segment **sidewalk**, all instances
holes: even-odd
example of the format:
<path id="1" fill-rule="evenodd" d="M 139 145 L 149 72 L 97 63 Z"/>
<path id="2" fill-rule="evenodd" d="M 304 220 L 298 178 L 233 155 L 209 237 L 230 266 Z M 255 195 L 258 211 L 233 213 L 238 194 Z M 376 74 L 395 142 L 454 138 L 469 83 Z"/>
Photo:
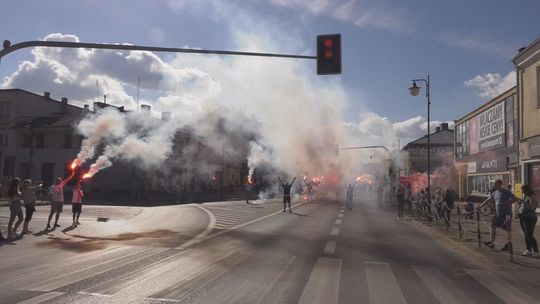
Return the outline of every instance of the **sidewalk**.
<path id="1" fill-rule="evenodd" d="M 486 261 L 488 265 L 500 268 L 509 268 L 524 267 L 536 271 L 540 270 L 540 256 L 534 257 L 529 257 L 520 255 L 526 250 L 524 236 L 520 226 L 519 219 L 513 219 L 511 227 L 511 236 L 513 248 L 513 263 L 510 262 L 510 252 L 499 250 L 507 243 L 507 233 L 501 229 L 497 229 L 497 234 L 494 250 L 481 243 L 490 240 L 491 216 L 486 216 L 480 215 L 480 234 L 478 233 L 476 216 L 474 219 L 467 219 L 462 215 L 460 216 L 461 228 L 461 237 L 460 237 L 458 221 L 457 207 L 459 204 L 461 213 L 465 208 L 463 202 L 456 202 L 456 208 L 453 209 L 451 215 L 451 224 L 448 231 L 445 229 L 444 220 L 434 220 L 431 222 L 419 217 L 417 214 L 410 216 L 405 210 L 405 218 L 419 224 L 431 230 L 436 236 L 444 238 L 448 241 L 453 248 L 455 244 L 457 250 L 462 250 L 464 254 L 477 254 L 476 258 Z M 535 232 L 536 241 L 540 241 L 540 227 L 537 223 L 537 228 Z M 478 235 L 480 236 L 480 246 L 478 240 Z"/>

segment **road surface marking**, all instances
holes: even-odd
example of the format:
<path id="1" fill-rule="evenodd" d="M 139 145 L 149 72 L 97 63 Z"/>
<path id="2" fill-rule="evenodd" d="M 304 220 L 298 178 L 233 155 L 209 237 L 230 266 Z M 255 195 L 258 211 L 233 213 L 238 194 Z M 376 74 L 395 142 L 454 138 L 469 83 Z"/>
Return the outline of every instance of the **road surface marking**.
<path id="1" fill-rule="evenodd" d="M 65 293 L 57 292 L 47 292 L 49 293 L 42 294 L 38 296 L 31 298 L 21 302 L 18 302 L 18 304 L 38 304 L 49 300 L 64 294 Z"/>
<path id="2" fill-rule="evenodd" d="M 490 271 L 484 270 L 471 270 L 465 269 L 465 271 L 481 284 L 506 303 L 517 304 L 540 303 L 529 296 L 522 291 L 514 287 Z"/>
<path id="3" fill-rule="evenodd" d="M 335 222 L 336 225 L 341 225 L 342 223 L 342 219 L 337 219 Z"/>
<path id="4" fill-rule="evenodd" d="M 296 258 L 296 256 L 292 256 L 287 263 L 281 270 L 279 274 L 272 280 L 271 284 L 268 284 L 268 286 L 266 290 L 262 293 L 262 295 L 256 303 L 257 304 L 261 303 L 263 300 L 265 298 L 272 288 L 277 282 L 285 273 L 290 266 L 294 261 Z"/>
<path id="5" fill-rule="evenodd" d="M 209 210 L 216 209 L 225 210 L 234 212 L 238 212 L 251 213 L 255 213 L 252 211 L 240 210 L 227 208 L 217 207 L 216 207 L 209 205 L 210 206 L 206 206 L 204 207 L 211 209 Z"/>
<path id="6" fill-rule="evenodd" d="M 336 241 L 334 240 L 329 240 L 326 244 L 326 245 L 324 249 L 324 253 L 327 254 L 334 254 L 335 252 L 336 245 Z"/>
<path id="7" fill-rule="evenodd" d="M 456 303 L 471 304 L 476 303 L 471 299 L 458 287 L 448 278 L 437 269 L 435 267 L 413 266 L 413 268 L 440 304 L 452 304 Z"/>
<path id="8" fill-rule="evenodd" d="M 342 260 L 340 259 L 319 258 L 316 263 L 300 298 L 299 304 L 332 304 L 338 302 L 338 293 L 339 289 L 342 264 Z"/>
<path id="9" fill-rule="evenodd" d="M 186 276 L 179 278 L 177 271 L 171 273 L 173 280 L 164 284 L 168 288 L 156 290 L 146 297 L 149 299 L 158 299 L 170 301 L 180 301 L 204 288 L 213 282 L 247 259 L 255 254 L 254 252 L 245 252 L 231 251 L 230 253 L 212 262 L 205 258 L 206 261 L 199 262 L 201 255 L 195 256 L 195 262 L 189 262 L 178 269 L 191 271 Z M 163 281 L 163 276 L 161 276 L 159 281 Z M 202 263 L 200 266 L 195 263 Z M 143 284 L 142 288 L 146 288 Z"/>
<path id="10" fill-rule="evenodd" d="M 405 304 L 407 303 L 388 263 L 376 262 L 364 262 L 366 270 L 366 275 L 368 286 L 368 291 L 371 304 Z"/>
<path id="11" fill-rule="evenodd" d="M 336 236 L 339 235 L 339 228 L 335 227 L 333 228 L 332 229 L 330 235 Z"/>
<path id="12" fill-rule="evenodd" d="M 79 294 L 88 295 L 101 297 L 105 297 L 109 298 L 113 296 L 111 295 L 107 295 L 103 294 L 95 293 L 80 291 L 78 292 Z"/>
<path id="13" fill-rule="evenodd" d="M 339 213 L 341 214 L 338 214 L 339 219 L 340 218 L 343 217 L 343 214 Z"/>
<path id="14" fill-rule="evenodd" d="M 54 264 L 58 261 L 53 259 L 49 259 L 49 261 L 37 266 L 26 269 L 24 269 L 20 272 L 10 273 L 11 277 L 10 281 L 0 281 L 0 286 L 12 284 L 18 281 L 30 278 L 30 279 L 39 278 L 39 275 L 45 274 L 49 274 L 51 265 L 56 265 Z M 60 257 L 62 261 L 62 267 L 68 267 L 74 265 L 81 265 L 81 261 L 85 261 L 86 257 L 99 254 L 105 257 L 109 255 L 113 255 L 112 253 L 118 252 L 119 253 L 125 250 L 138 247 L 119 246 L 117 247 L 110 247 L 103 250 L 81 254 L 76 254 L 72 256 L 66 258 Z M 71 263 L 72 259 L 75 263 Z"/>
<path id="15" fill-rule="evenodd" d="M 197 237 L 191 240 L 176 248 L 174 249 L 185 249 L 196 244 L 206 241 L 229 232 L 252 224 L 266 219 L 273 216 L 284 213 L 281 211 L 277 211 L 275 212 L 267 215 L 247 222 L 237 226 L 230 228 L 229 229 L 220 231 L 216 233 L 199 238 Z M 292 209 L 302 205 L 306 202 L 302 202 L 292 206 L 291 210 Z"/>
<path id="16" fill-rule="evenodd" d="M 62 274 L 37 283 L 31 284 L 23 290 L 44 291 L 51 291 L 56 289 L 87 278 L 124 266 L 128 264 L 168 250 L 168 248 L 156 248 L 150 247 L 133 253 L 115 258 L 109 260 L 67 273 Z"/>

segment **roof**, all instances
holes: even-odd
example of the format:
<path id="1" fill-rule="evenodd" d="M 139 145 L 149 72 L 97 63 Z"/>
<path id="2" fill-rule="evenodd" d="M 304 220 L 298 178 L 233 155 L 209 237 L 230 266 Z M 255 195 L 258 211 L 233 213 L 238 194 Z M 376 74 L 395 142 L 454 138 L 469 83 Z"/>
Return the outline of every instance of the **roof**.
<path id="1" fill-rule="evenodd" d="M 454 142 L 454 130 L 448 129 L 443 129 L 430 134 L 430 145 L 437 146 L 453 146 Z M 406 150 L 409 148 L 416 146 L 422 146 L 427 145 L 427 135 L 424 136 L 413 141 L 404 146 L 402 150 Z"/>
<path id="2" fill-rule="evenodd" d="M 538 38 L 526 47 L 522 48 L 518 51 L 518 53 L 512 60 L 512 61 L 516 66 L 520 64 L 525 59 L 532 55 L 533 55 L 532 48 L 533 50 L 536 46 L 540 46 L 540 37 L 538 37 Z"/>
<path id="3" fill-rule="evenodd" d="M 61 103 L 61 101 L 50 98 L 46 98 L 45 96 L 28 91 L 21 89 L 17 88 L 14 88 L 10 89 L 0 89 L 0 93 L 5 92 L 11 92 L 9 91 L 17 92 L 21 92 L 21 93 L 33 95 L 37 97 L 41 97 L 44 101 L 57 103 Z M 66 106 L 77 109 L 82 110 L 84 109 L 80 107 L 72 104 L 67 103 Z"/>

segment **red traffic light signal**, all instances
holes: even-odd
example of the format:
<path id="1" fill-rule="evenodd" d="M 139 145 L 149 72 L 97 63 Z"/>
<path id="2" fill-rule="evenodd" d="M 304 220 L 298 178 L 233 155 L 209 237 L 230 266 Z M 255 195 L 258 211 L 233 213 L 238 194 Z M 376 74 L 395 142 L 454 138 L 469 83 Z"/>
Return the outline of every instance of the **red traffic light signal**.
<path id="1" fill-rule="evenodd" d="M 329 35 L 317 35 L 317 75 L 337 74 L 341 74 L 341 34 L 331 34 Z"/>

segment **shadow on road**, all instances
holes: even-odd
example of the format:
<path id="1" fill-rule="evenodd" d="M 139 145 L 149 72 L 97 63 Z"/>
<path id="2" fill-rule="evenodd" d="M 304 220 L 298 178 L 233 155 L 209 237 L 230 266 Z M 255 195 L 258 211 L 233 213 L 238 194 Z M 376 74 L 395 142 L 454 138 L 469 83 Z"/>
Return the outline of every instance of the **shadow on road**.
<path id="1" fill-rule="evenodd" d="M 81 253 L 105 249 L 109 243 L 116 242 L 127 242 L 139 240 L 155 239 L 166 241 L 166 239 L 176 236 L 179 233 L 169 230 L 161 229 L 151 231 L 136 233 L 124 233 L 106 237 L 78 235 L 70 235 L 66 238 L 50 236 L 48 240 L 37 243 L 37 246 L 44 247 L 54 248 Z M 74 228 L 68 227 L 62 231 L 67 232 Z"/>

